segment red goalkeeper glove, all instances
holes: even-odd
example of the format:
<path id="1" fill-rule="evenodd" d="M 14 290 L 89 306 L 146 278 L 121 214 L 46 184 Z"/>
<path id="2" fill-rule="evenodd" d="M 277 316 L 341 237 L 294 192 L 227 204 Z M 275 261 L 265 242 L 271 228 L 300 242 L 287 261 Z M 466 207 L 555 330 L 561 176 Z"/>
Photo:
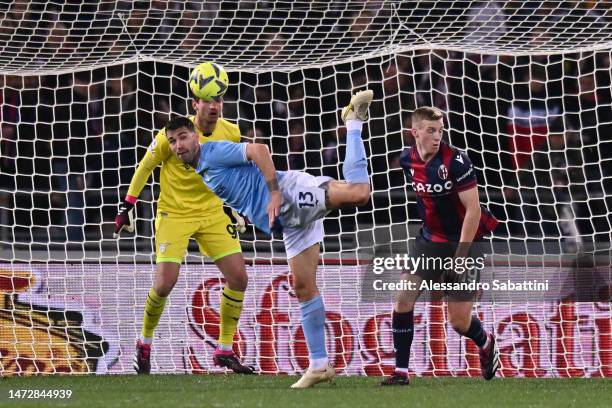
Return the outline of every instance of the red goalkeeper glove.
<path id="1" fill-rule="evenodd" d="M 115 219 L 115 228 L 113 236 L 114 238 L 118 238 L 121 231 L 125 230 L 128 232 L 134 232 L 134 218 L 133 214 L 134 206 L 136 202 L 136 197 L 130 196 L 126 196 L 125 200 L 120 204 L 118 213 Z"/>

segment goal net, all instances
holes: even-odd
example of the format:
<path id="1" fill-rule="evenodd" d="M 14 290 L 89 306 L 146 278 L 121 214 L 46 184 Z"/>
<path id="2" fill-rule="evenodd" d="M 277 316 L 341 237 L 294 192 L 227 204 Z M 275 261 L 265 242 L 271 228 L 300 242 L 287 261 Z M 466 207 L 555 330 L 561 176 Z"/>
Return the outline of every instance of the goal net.
<path id="1" fill-rule="evenodd" d="M 334 211 L 326 220 L 318 282 L 327 308 L 327 347 L 337 371 L 351 375 L 388 375 L 394 364 L 391 329 L 392 291 L 368 296 L 368 270 L 362 267 L 363 255 L 380 243 L 402 244 L 419 233 L 415 199 L 398 164 L 401 150 L 411 144 L 410 113 L 418 106 L 432 105 L 444 110 L 448 141 L 466 152 L 476 168 L 481 202 L 502 222 L 489 240 L 494 252 L 485 269 L 503 281 L 549 280 L 547 292 L 508 291 L 501 298 L 485 293 L 474 311 L 499 338 L 502 357 L 501 376 L 612 376 L 612 324 L 609 249 L 612 226 L 612 135 L 611 79 L 612 13 L 603 2 L 579 1 L 380 1 L 358 2 L 330 1 L 126 1 L 78 2 L 18 0 L 0 5 L 0 376 L 49 373 L 130 373 L 145 301 L 155 273 L 153 221 L 160 184 L 157 171 L 139 197 L 135 233 L 112 239 L 113 220 L 139 160 L 170 114 L 191 114 L 187 82 L 190 69 L 201 61 L 214 60 L 228 71 L 231 84 L 224 101 L 224 117 L 238 124 L 245 139 L 269 145 L 278 170 L 294 169 L 341 179 L 346 134 L 338 115 L 354 90 L 373 89 L 375 97 L 364 133 L 373 190 L 370 204 L 355 211 Z M 308 355 L 282 244 L 251 229 L 241 236 L 250 278 L 235 348 L 245 361 L 265 373 L 299 373 L 308 366 Z M 199 255 L 193 242 L 155 334 L 152 364 L 155 373 L 213 373 L 212 354 L 219 329 L 218 304 L 223 282 L 214 264 Z M 416 375 L 480 375 L 476 346 L 455 334 L 447 322 L 445 304 L 434 297 L 416 306 L 411 369 Z"/>

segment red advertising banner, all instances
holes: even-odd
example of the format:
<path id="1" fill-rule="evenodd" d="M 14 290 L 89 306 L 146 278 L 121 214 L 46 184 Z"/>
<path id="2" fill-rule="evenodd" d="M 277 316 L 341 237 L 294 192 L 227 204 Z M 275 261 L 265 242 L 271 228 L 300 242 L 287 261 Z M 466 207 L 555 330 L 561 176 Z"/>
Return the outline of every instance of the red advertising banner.
<path id="1" fill-rule="evenodd" d="M 2 264 L 0 268 L 0 374 L 4 376 L 43 373 L 131 373 L 134 346 L 140 332 L 144 303 L 155 272 L 154 265 L 49 264 L 45 265 Z M 610 302 L 577 302 L 570 295 L 555 302 L 480 303 L 474 308 L 488 328 L 498 335 L 502 366 L 498 375 L 509 377 L 612 377 L 612 315 Z M 327 311 L 326 331 L 328 352 L 336 370 L 347 375 L 381 375 L 391 373 L 394 359 L 391 330 L 392 293 L 387 302 L 366 302 L 361 299 L 361 269 L 357 266 L 321 266 L 318 276 Z M 247 363 L 256 366 L 263 374 L 301 373 L 308 365 L 307 349 L 300 323 L 299 304 L 291 289 L 290 275 L 286 266 L 257 266 L 248 267 L 250 280 L 234 348 Z M 199 264 L 184 266 L 155 334 L 152 362 L 153 373 L 197 373 L 218 372 L 211 362 L 219 328 L 218 304 L 223 283 L 215 265 Z M 445 320 L 446 308 L 442 301 L 417 303 L 415 314 L 415 334 L 410 367 L 416 376 L 480 376 L 477 348 L 468 339 L 459 337 Z"/>

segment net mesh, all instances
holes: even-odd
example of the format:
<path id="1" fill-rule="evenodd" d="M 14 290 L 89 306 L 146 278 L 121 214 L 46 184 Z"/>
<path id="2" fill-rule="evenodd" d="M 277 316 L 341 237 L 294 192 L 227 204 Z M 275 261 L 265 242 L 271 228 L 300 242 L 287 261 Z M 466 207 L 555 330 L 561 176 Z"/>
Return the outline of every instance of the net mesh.
<path id="1" fill-rule="evenodd" d="M 203 60 L 214 60 L 232 70 L 250 71 L 279 70 L 288 71 L 355 60 L 423 47 L 452 49 L 469 52 L 477 50 L 491 54 L 545 54 L 609 48 L 611 30 L 609 22 L 612 13 L 605 3 L 584 1 L 542 2 L 516 1 L 404 1 L 332 2 L 314 1 L 153 1 L 47 2 L 19 0 L 3 6 L 0 38 L 4 45 L 0 71 L 23 74 L 39 71 L 57 71 L 68 72 L 136 60 L 166 61 L 174 64 L 193 65 Z"/>
<path id="2" fill-rule="evenodd" d="M 393 362 L 390 322 L 391 302 L 357 302 L 360 270 L 349 265 L 362 248 L 358 233 L 383 231 L 396 243 L 416 234 L 418 220 L 413 193 L 407 187 L 397 159 L 403 147 L 411 143 L 409 114 L 418 106 L 434 105 L 446 112 L 447 140 L 467 153 L 476 168 L 482 201 L 502 222 L 492 237 L 494 241 L 537 240 L 578 247 L 594 242 L 610 242 L 612 145 L 610 10 L 598 2 L 443 2 L 126 2 L 14 2 L 1 9 L 0 239 L 3 263 L 0 267 L 0 370 L 6 374 L 46 372 L 130 372 L 131 354 L 140 329 L 142 308 L 154 274 L 153 220 L 159 188 L 157 172 L 138 199 L 136 233 L 118 241 L 111 238 L 117 204 L 123 199 L 137 162 L 170 115 L 191 113 L 186 81 L 192 65 L 210 59 L 225 66 L 232 84 L 225 98 L 224 117 L 239 124 L 244 138 L 269 145 L 278 170 L 293 169 L 340 179 L 345 133 L 337 114 L 355 89 L 372 88 L 375 98 L 364 134 L 374 192 L 368 207 L 333 213 L 326 219 L 321 286 L 328 307 L 327 341 L 336 365 L 350 374 L 388 374 Z M 503 375 L 612 375 L 612 340 L 609 303 L 574 302 L 568 293 L 556 302 L 485 303 L 477 310 L 501 338 Z M 282 244 L 250 230 L 240 237 L 246 254 L 257 264 L 249 267 L 251 281 L 239 345 L 242 355 L 265 372 L 298 372 L 307 365 L 307 353 L 299 327 L 299 307 L 290 289 L 287 266 L 269 261 L 283 258 Z M 214 267 L 198 256 L 194 243 L 156 335 L 154 371 L 213 371 L 210 356 L 216 337 L 219 277 Z M 440 303 L 419 305 L 413 358 L 415 373 L 438 375 L 478 375 L 477 349 L 453 334 Z M 520 267 L 511 269 L 512 276 L 529 276 L 535 272 Z M 70 351 L 65 359 L 54 347 Z"/>

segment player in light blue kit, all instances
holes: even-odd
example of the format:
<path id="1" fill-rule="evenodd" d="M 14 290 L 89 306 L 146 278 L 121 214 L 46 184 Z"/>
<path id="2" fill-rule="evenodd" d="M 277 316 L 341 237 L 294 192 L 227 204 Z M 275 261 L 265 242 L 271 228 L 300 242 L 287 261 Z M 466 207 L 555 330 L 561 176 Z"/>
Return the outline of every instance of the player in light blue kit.
<path id="1" fill-rule="evenodd" d="M 188 118 L 179 117 L 172 119 L 166 126 L 166 136 L 172 150 L 181 161 L 194 168 L 202 177 L 206 185 L 228 205 L 247 216 L 257 228 L 267 233 L 273 230 L 282 232 L 289 265 L 294 279 L 294 290 L 299 300 L 302 318 L 301 322 L 308 346 L 310 362 L 308 370 L 291 388 L 307 388 L 324 381 L 330 381 L 335 375 L 334 368 L 329 364 L 325 344 L 325 308 L 316 284 L 316 274 L 319 258 L 319 247 L 324 235 L 322 218 L 330 211 L 341 207 L 365 205 L 370 199 L 370 182 L 364 145 L 360 135 L 363 123 L 368 117 L 367 111 L 373 97 L 373 92 L 367 89 L 353 96 L 349 105 L 342 110 L 342 118 L 347 127 L 346 154 L 342 170 L 345 181 L 339 181 L 326 177 L 316 177 L 304 172 L 294 171 L 276 171 L 267 145 L 211 141 L 200 144 L 192 122 Z"/>

